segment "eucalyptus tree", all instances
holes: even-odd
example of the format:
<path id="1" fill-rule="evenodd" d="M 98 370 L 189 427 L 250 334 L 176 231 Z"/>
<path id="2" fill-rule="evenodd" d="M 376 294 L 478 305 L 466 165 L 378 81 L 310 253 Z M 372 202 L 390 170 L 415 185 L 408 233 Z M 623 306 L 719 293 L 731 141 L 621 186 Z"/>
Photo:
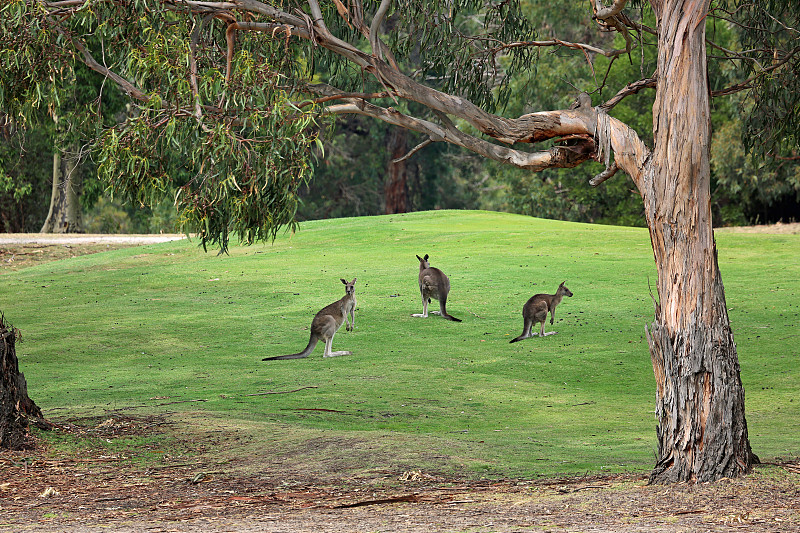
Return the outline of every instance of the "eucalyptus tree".
<path id="1" fill-rule="evenodd" d="M 227 246 L 229 231 L 248 241 L 272 237 L 281 226 L 294 224 L 298 188 L 309 178 L 309 157 L 325 117 L 354 113 L 419 133 L 426 140 L 410 152 L 432 143 L 449 143 L 501 163 L 536 171 L 600 161 L 606 168 L 591 180 L 596 186 L 623 170 L 641 196 L 658 273 L 655 318 L 647 333 L 657 386 L 656 403 L 658 459 L 650 481 L 708 480 L 745 474 L 756 460 L 749 443 L 737 354 L 727 313 L 711 222 L 709 175 L 710 97 L 706 27 L 710 18 L 740 25 L 742 49 L 713 48 L 730 59 L 741 76 L 735 84 L 715 92 L 721 95 L 743 90 L 756 91 L 749 133 L 765 136 L 752 148 L 780 151 L 797 140 L 798 4 L 793 0 L 711 5 L 711 0 L 649 0 L 656 27 L 645 25 L 627 0 L 589 1 L 594 26 L 584 30 L 619 33 L 621 45 L 601 47 L 576 37 L 536 39 L 535 22 L 523 17 L 519 1 L 469 0 L 273 0 L 8 0 L 0 13 L 2 77 L 0 107 L 22 120 L 33 107 L 47 104 L 49 80 L 81 61 L 124 90 L 135 108 L 125 124 L 107 130 L 98 141 L 102 173 L 116 190 L 145 203 L 171 187 L 177 174 L 188 176 L 175 198 L 187 229 L 199 232 L 202 242 Z M 540 50 L 574 51 L 592 64 L 595 58 L 632 58 L 640 46 L 656 47 L 656 70 L 632 80 L 606 102 L 593 102 L 590 94 L 580 92 L 569 107 L 534 110 L 512 118 L 496 114 L 497 105 L 508 98 L 513 75 L 531 68 Z M 645 135 L 612 115 L 617 102 L 644 89 L 655 89 L 652 132 Z M 410 56 L 420 68 L 410 73 L 402 67 Z M 175 150 L 185 155 L 179 159 L 164 156 Z"/>

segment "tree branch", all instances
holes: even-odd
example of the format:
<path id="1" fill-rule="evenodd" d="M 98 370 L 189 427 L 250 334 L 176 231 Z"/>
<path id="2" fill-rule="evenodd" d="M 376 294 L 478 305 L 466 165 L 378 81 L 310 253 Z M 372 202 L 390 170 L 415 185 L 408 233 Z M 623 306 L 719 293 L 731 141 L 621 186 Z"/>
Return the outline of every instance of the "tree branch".
<path id="1" fill-rule="evenodd" d="M 394 163 L 398 163 L 406 160 L 419 151 L 428 145 L 434 142 L 432 139 L 429 138 L 419 144 L 403 156 L 399 158 L 394 159 L 390 162 Z"/>
<path id="2" fill-rule="evenodd" d="M 406 115 L 392 108 L 383 108 L 364 101 L 352 101 L 352 102 L 330 106 L 325 109 L 326 114 L 359 114 L 371 117 L 393 125 L 416 131 L 428 136 L 435 142 L 446 142 L 463 147 L 485 157 L 521 168 L 525 168 L 537 171 L 547 168 L 570 168 L 595 157 L 594 143 L 590 140 L 578 146 L 556 146 L 547 151 L 533 153 L 525 152 L 490 143 L 460 131 L 442 112 L 437 113 L 443 125 Z"/>
<path id="3" fill-rule="evenodd" d="M 657 84 L 657 77 L 654 75 L 653 77 L 640 80 L 631 83 L 627 85 L 622 89 L 613 97 L 599 106 L 601 108 L 606 111 L 610 110 L 626 97 L 637 93 L 645 88 L 655 88 Z"/>
<path id="4" fill-rule="evenodd" d="M 714 97 L 727 95 L 752 88 L 752 83 L 758 79 L 779 68 L 788 63 L 791 58 L 800 52 L 800 45 L 783 57 L 783 59 L 772 65 L 770 67 L 764 68 L 746 80 L 742 82 L 721 90 L 716 91 L 712 91 L 711 96 Z"/>
<path id="5" fill-rule="evenodd" d="M 602 0 L 594 0 L 593 10 L 594 12 L 594 16 L 599 19 L 604 20 L 611 18 L 621 13 L 627 3 L 628 0 L 615 0 L 610 7 L 606 7 L 603 5 Z"/>
<path id="6" fill-rule="evenodd" d="M 197 45 L 200 38 L 200 34 L 203 27 L 211 17 L 208 15 L 195 24 L 192 32 L 189 50 L 190 68 L 190 84 L 195 104 L 195 115 L 198 121 L 202 121 L 202 114 L 199 90 L 197 80 L 197 62 L 196 57 Z"/>
<path id="7" fill-rule="evenodd" d="M 614 162 L 603 171 L 599 174 L 591 179 L 590 178 L 589 184 L 594 187 L 595 187 L 601 184 L 612 177 L 618 172 L 619 168 Z"/>
<path id="8" fill-rule="evenodd" d="M 383 60 L 382 48 L 382 44 L 379 38 L 379 33 L 380 27 L 387 13 L 390 6 L 391 0 L 382 0 L 380 5 L 373 18 L 369 32 L 369 38 L 373 53 L 379 60 Z"/>
<path id="9" fill-rule="evenodd" d="M 71 34 L 63 29 L 59 23 L 51 16 L 47 16 L 48 21 L 50 22 L 54 30 L 70 42 L 81 55 L 85 64 L 91 69 L 116 83 L 125 93 L 134 98 L 141 101 L 147 101 L 151 98 L 142 90 L 133 83 L 121 76 L 115 73 L 102 64 L 97 61 L 89 51 L 84 42 L 76 38 Z M 67 2 L 44 3 L 45 7 L 51 7 L 57 10 L 67 5 L 72 6 L 79 6 L 84 4 L 86 0 L 73 1 Z"/>
<path id="10" fill-rule="evenodd" d="M 606 57 L 615 57 L 626 53 L 630 50 L 622 49 L 605 50 L 588 44 L 580 43 L 575 43 L 558 39 L 551 39 L 542 41 L 522 41 L 503 44 L 492 49 L 491 52 L 498 53 L 504 50 L 523 47 L 550 47 L 559 46 L 572 49 L 587 51 L 596 54 L 602 55 Z"/>

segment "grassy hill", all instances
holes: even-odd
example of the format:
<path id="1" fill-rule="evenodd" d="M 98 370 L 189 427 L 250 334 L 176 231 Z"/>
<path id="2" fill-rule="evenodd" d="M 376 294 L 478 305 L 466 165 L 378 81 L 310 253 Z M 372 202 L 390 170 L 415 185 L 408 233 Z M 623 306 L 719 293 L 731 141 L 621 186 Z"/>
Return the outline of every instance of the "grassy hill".
<path id="1" fill-rule="evenodd" d="M 203 252 L 196 242 L 165 243 L 67 259 L 0 275 L 0 309 L 24 337 L 16 349 L 33 398 L 49 418 L 102 417 L 117 411 L 132 414 L 167 413 L 229 457 L 252 455 L 319 472 L 374 473 L 397 468 L 496 476 L 530 476 L 589 472 L 648 471 L 655 459 L 654 379 L 644 332 L 654 313 L 648 287 L 656 288 L 653 260 L 647 230 L 560 222 L 489 212 L 442 211 L 308 222 L 295 235 L 282 235 L 272 244 L 231 248 L 229 257 Z M 800 235 L 718 234 L 721 269 L 741 364 L 751 442 L 762 459 L 800 455 L 800 399 L 796 398 L 800 374 Z M 357 277 L 356 331 L 337 333 L 332 349 L 353 351 L 351 356 L 323 359 L 321 344 L 307 360 L 262 362 L 261 357 L 298 352 L 306 345 L 313 313 L 345 294 L 340 279 Z M 425 255 L 452 280 L 448 311 L 463 323 L 410 317 L 421 310 L 415 254 Z M 555 335 L 509 344 L 522 330 L 521 306 L 536 292 L 552 293 L 564 280 L 575 296 L 564 300 L 556 312 Z M 214 434 L 235 431 L 239 437 L 221 442 Z"/>

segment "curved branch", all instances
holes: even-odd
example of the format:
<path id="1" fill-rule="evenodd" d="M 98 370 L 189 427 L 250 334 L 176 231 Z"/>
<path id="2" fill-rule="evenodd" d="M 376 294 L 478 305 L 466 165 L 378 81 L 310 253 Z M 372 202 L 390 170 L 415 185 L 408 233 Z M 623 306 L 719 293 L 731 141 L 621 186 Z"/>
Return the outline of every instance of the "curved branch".
<path id="1" fill-rule="evenodd" d="M 371 116 L 385 122 L 420 132 L 434 141 L 449 142 L 489 158 L 523 168 L 538 170 L 555 167 L 573 167 L 590 159 L 610 158 L 612 152 L 619 168 L 627 172 L 642 190 L 642 171 L 649 157 L 649 151 L 634 131 L 598 108 L 592 107 L 590 96 L 583 94 L 571 109 L 532 113 L 516 118 L 506 118 L 487 112 L 466 99 L 438 91 L 415 81 L 381 59 L 377 48 L 372 55 L 332 35 L 319 18 L 317 0 L 308 0 L 316 19 L 287 13 L 258 0 L 235 0 L 228 2 L 206 2 L 194 0 L 162 0 L 162 6 L 182 12 L 186 11 L 223 18 L 238 30 L 272 32 L 273 36 L 279 32 L 309 41 L 334 53 L 374 76 L 388 90 L 380 93 L 349 94 L 328 86 L 316 85 L 305 87 L 310 92 L 324 97 L 316 102 L 343 100 L 341 104 L 331 105 L 322 112 L 332 114 L 353 113 Z M 551 139 L 568 138 L 568 145 L 557 145 L 545 151 L 531 153 L 492 143 L 459 130 L 450 117 L 457 117 L 484 134 L 510 146 L 518 142 L 533 143 Z M 439 117 L 439 124 L 409 116 L 391 108 L 384 108 L 367 102 L 364 98 L 383 98 L 387 96 L 418 102 Z M 101 71 L 138 99 L 148 100 L 145 93 L 107 69 Z M 245 16 L 247 11 L 265 17 L 269 22 L 230 22 L 230 18 Z M 91 57 L 79 41 L 74 45 L 84 53 L 88 65 Z M 380 8 L 373 22 L 373 26 L 386 15 Z M 576 43 L 557 42 L 558 45 L 582 47 Z M 376 32 L 372 32 L 372 44 L 380 42 Z M 389 1 L 385 0 L 380 5 L 388 9 Z M 617 0 L 615 6 L 625 5 L 623 0 Z M 353 7 L 360 4 L 354 0 Z"/>
<path id="2" fill-rule="evenodd" d="M 594 143 L 590 140 L 582 145 L 569 147 L 563 146 L 556 146 L 547 151 L 531 153 L 496 145 L 462 132 L 446 117 L 440 116 L 446 121 L 442 125 L 403 114 L 392 108 L 384 108 L 362 101 L 354 101 L 347 103 L 330 106 L 325 109 L 326 114 L 359 114 L 371 117 L 393 125 L 416 131 L 428 136 L 433 142 L 447 142 L 467 149 L 485 157 L 504 163 L 536 171 L 548 168 L 571 168 L 595 157 Z"/>
<path id="3" fill-rule="evenodd" d="M 419 151 L 434 141 L 429 138 L 419 144 L 403 156 L 399 158 L 394 159 L 390 162 L 394 163 L 398 163 L 406 160 Z"/>
<path id="4" fill-rule="evenodd" d="M 628 1 L 629 0 L 615 0 L 612 5 L 607 7 L 603 6 L 602 0 L 594 0 L 593 11 L 594 9 L 594 16 L 599 19 L 604 20 L 611 18 L 621 13 Z"/>
<path id="5" fill-rule="evenodd" d="M 379 60 L 383 60 L 382 48 L 382 44 L 379 38 L 379 31 L 382 23 L 390 6 L 391 0 L 382 0 L 380 5 L 371 23 L 369 33 L 369 38 L 373 53 Z"/>
<path id="6" fill-rule="evenodd" d="M 794 56 L 800 52 L 800 45 L 788 53 L 779 61 L 769 67 L 764 68 L 744 81 L 721 90 L 716 91 L 712 91 L 711 96 L 714 97 L 727 95 L 752 88 L 752 83 L 770 72 L 775 70 L 785 65 Z"/>
<path id="7" fill-rule="evenodd" d="M 611 155 L 614 155 L 614 165 L 629 175 L 643 197 L 648 193 L 645 181 L 646 172 L 652 153 L 634 130 L 619 120 L 610 116 L 602 108 L 597 108 L 597 130 L 595 134 L 598 144 L 598 160 L 604 162 L 607 170 L 611 168 Z"/>
<path id="8" fill-rule="evenodd" d="M 617 163 L 613 163 L 609 166 L 602 172 L 591 179 L 590 178 L 589 184 L 594 187 L 598 186 L 612 177 L 618 172 L 619 168 L 616 164 Z"/>
<path id="9" fill-rule="evenodd" d="M 141 89 L 133 83 L 112 71 L 105 66 L 96 61 L 92 54 L 88 50 L 82 41 L 74 38 L 66 32 L 55 22 L 53 25 L 57 32 L 70 41 L 81 54 L 83 57 L 83 61 L 89 68 L 110 79 L 116 83 L 126 94 L 138 100 L 146 102 L 151 98 Z"/>
<path id="10" fill-rule="evenodd" d="M 655 88 L 657 84 L 657 77 L 655 74 L 653 77 L 640 80 L 631 83 L 627 85 L 622 89 L 613 97 L 598 107 L 602 108 L 605 111 L 609 111 L 626 97 L 637 93 L 645 88 Z"/>

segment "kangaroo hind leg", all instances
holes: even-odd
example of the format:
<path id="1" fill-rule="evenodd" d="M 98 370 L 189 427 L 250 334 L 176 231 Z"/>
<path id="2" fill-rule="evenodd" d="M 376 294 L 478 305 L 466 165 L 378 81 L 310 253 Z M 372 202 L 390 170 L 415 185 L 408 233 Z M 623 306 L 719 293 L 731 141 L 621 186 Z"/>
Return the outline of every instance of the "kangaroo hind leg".
<path id="1" fill-rule="evenodd" d="M 429 299 L 427 295 L 423 292 L 422 293 L 423 313 L 421 314 L 412 314 L 412 317 L 420 317 L 427 318 L 428 316 L 428 305 Z"/>
<path id="2" fill-rule="evenodd" d="M 323 357 L 331 357 L 347 355 L 351 355 L 353 353 L 350 351 L 331 351 L 333 338 L 333 335 L 326 339 L 325 349 Z"/>

